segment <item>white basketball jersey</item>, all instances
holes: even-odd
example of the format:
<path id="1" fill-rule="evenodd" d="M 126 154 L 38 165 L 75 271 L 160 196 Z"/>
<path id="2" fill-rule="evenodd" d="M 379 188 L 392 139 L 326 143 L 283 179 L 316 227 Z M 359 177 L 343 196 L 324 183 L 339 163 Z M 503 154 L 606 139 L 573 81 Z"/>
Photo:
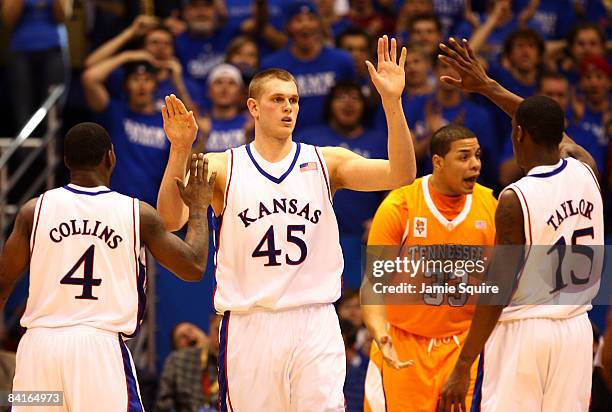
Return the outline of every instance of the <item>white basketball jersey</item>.
<path id="1" fill-rule="evenodd" d="M 130 335 L 135 333 L 144 311 L 146 275 L 144 268 L 140 268 L 141 256 L 139 217 L 139 201 L 112 191 L 105 187 L 86 188 L 70 184 L 66 186 L 45 192 L 37 201 L 30 244 L 31 253 L 29 294 L 25 312 L 20 322 L 25 328 L 87 325 L 109 331 Z"/>
<path id="2" fill-rule="evenodd" d="M 309 304 L 332 303 L 341 296 L 343 261 L 336 218 L 333 210 L 327 169 L 321 153 L 313 146 L 294 142 L 291 152 L 280 162 L 272 163 L 265 161 L 256 151 L 252 144 L 229 150 L 224 210 L 222 214 L 218 234 L 215 275 L 217 286 L 213 300 L 217 312 L 232 311 L 245 312 L 259 309 L 276 310 Z"/>
<path id="3" fill-rule="evenodd" d="M 552 166 L 540 166 L 533 168 L 525 177 L 503 190 L 513 190 L 520 201 L 522 209 L 526 242 L 525 263 L 515 282 L 515 287 L 510 304 L 503 310 L 500 321 L 527 318 L 569 318 L 583 313 L 591 308 L 590 303 L 598 291 L 603 259 L 604 232 L 602 196 L 597 181 L 591 169 L 577 159 L 567 158 Z"/>

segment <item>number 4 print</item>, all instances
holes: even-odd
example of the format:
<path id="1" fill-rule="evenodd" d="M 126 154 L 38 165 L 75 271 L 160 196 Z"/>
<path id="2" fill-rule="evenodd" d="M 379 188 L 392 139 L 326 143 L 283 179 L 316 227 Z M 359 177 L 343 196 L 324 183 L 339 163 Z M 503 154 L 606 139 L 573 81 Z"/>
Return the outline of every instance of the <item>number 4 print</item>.
<path id="1" fill-rule="evenodd" d="M 91 245 L 70 270 L 61 280 L 60 284 L 76 285 L 83 286 L 82 294 L 79 296 L 75 296 L 76 299 L 83 299 L 98 300 L 98 298 L 93 295 L 93 286 L 100 286 L 102 279 L 93 279 L 94 257 L 95 246 Z M 83 265 L 83 278 L 72 277 L 81 265 Z"/>
<path id="2" fill-rule="evenodd" d="M 283 263 L 278 262 L 277 257 L 282 254 L 282 250 L 275 248 L 274 227 L 271 225 L 253 252 L 251 257 L 267 257 L 269 261 L 263 265 L 266 266 L 279 266 Z M 299 265 L 305 260 L 307 253 L 307 247 L 305 242 L 300 238 L 292 234 L 295 232 L 300 232 L 305 235 L 305 225 L 289 225 L 287 228 L 287 241 L 294 244 L 300 248 L 300 257 L 296 260 L 291 259 L 287 253 L 285 256 L 285 260 L 288 265 Z M 265 250 L 263 244 L 267 244 Z"/>

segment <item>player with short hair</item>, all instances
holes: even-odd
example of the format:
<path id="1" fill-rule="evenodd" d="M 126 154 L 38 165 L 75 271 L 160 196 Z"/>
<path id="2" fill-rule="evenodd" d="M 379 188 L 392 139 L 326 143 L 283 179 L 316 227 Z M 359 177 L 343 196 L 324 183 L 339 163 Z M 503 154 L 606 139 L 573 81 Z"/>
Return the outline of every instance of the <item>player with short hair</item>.
<path id="1" fill-rule="evenodd" d="M 590 301 L 599 283 L 589 278 L 602 264 L 600 254 L 591 247 L 604 244 L 603 206 L 593 158 L 586 156 L 587 164 L 572 158 L 563 158 L 560 148 L 564 135 L 564 113 L 558 103 L 548 97 L 534 96 L 524 100 L 508 91 L 488 77 L 465 40 L 462 45 L 451 38 L 452 49 L 442 44 L 442 49 L 449 56 L 439 56 L 458 70 L 458 78 L 444 77 L 440 80 L 472 92 L 479 92 L 490 99 L 512 117 L 512 143 L 517 162 L 526 173 L 525 177 L 507 187 L 500 195 L 495 217 L 497 230 L 496 245 L 506 247 L 494 255 L 490 272 L 494 280 L 513 284 L 506 290 L 509 300 L 497 300 L 493 304 L 477 306 L 469 334 L 453 371 L 444 386 L 439 405 L 439 411 L 466 410 L 465 398 L 470 378 L 470 368 L 480 353 L 477 383 L 472 404 L 482 411 L 588 411 L 591 385 L 592 361 L 592 330 L 586 313 L 590 308 Z M 566 255 L 582 254 L 591 261 L 591 272 L 587 274 L 561 267 Z M 572 243 L 572 248 L 566 251 L 565 245 Z"/>
<path id="2" fill-rule="evenodd" d="M 389 126 L 388 143 L 389 160 L 367 159 L 341 147 L 320 148 L 292 141 L 292 136 L 299 108 L 299 95 L 295 80 L 289 72 L 277 69 L 267 70 L 256 75 L 250 84 L 247 105 L 255 123 L 255 139 L 252 143 L 217 154 L 208 154 L 212 170 L 219 172 L 212 203 L 214 213 L 221 220 L 217 239 L 215 309 L 222 314 L 220 362 L 220 410 L 344 411 L 343 389 L 346 361 L 337 316 L 332 305 L 341 295 L 343 263 L 336 220 L 332 206 L 332 195 L 341 188 L 365 191 L 376 191 L 394 188 L 413 181 L 416 171 L 413 146 L 401 104 L 404 81 L 405 48 L 398 58 L 395 39 L 389 42 L 386 36 L 378 41 L 378 68 L 367 62 L 373 82 L 381 95 Z M 195 136 L 184 128 L 190 124 L 180 101 L 174 100 L 170 119 L 165 126 L 171 145 L 171 153 L 159 196 L 159 210 L 169 228 L 178 230 L 185 220 L 186 212 L 172 179 L 183 176 L 185 163 Z"/>
<path id="3" fill-rule="evenodd" d="M 475 256 L 487 254 L 482 246 L 493 245 L 495 233 L 494 211 L 497 203 L 490 189 L 475 183 L 481 171 L 480 148 L 477 136 L 470 129 L 452 124 L 441 128 L 432 135 L 430 145 L 433 167 L 433 173 L 391 192 L 378 209 L 371 226 L 368 243 L 372 254 L 379 248 L 384 256 L 401 246 L 401 255 L 414 260 L 423 259 L 433 261 L 427 254 L 435 255 L 442 245 L 465 245 Z M 366 385 L 366 411 L 430 412 L 435 410 L 442 383 L 447 378 L 465 340 L 474 311 L 474 306 L 467 303 L 468 296 L 460 293 L 452 296 L 439 293 L 418 295 L 419 301 L 408 298 L 378 300 L 372 291 L 373 281 L 368 277 L 362 286 L 361 298 L 364 321 L 376 343 L 372 347 Z M 422 271 L 410 282 L 420 290 L 421 284 L 442 285 L 447 283 L 457 285 L 459 280 L 454 274 Z M 438 259 L 451 259 L 453 252 L 449 249 Z M 462 282 L 469 283 L 469 275 Z M 474 387 L 474 378 L 469 386 Z"/>
<path id="4" fill-rule="evenodd" d="M 80 123 L 67 132 L 64 148 L 64 158 L 71 175 L 70 184 L 48 191 L 26 203 L 19 211 L 12 231 L 0 256 L 0 309 L 4 306 L 18 277 L 29 265 L 30 275 L 29 294 L 21 325 L 28 329 L 19 343 L 13 391 L 63 391 L 63 406 L 52 410 L 67 411 L 143 411 L 134 366 L 124 339 L 136 333 L 144 313 L 146 274 L 143 266 L 145 245 L 159 262 L 184 280 L 193 281 L 201 278 L 207 257 L 208 243 L 207 207 L 211 199 L 214 173 L 207 182 L 207 162 L 202 155 L 192 157 L 190 168 L 191 175 L 185 187 L 181 186 L 180 195 L 189 209 L 189 226 L 185 242 L 165 231 L 162 220 L 154 209 L 142 201 L 111 191 L 108 187 L 116 160 L 110 137 L 104 128 L 94 123 Z M 13 411 L 20 411 L 23 407 L 13 405 Z"/>

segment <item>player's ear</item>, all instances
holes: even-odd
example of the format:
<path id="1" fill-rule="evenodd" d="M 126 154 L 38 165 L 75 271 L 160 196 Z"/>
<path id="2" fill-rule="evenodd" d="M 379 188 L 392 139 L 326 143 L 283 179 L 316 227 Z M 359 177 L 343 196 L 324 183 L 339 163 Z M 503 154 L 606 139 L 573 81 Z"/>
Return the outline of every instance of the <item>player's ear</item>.
<path id="1" fill-rule="evenodd" d="M 257 101 L 253 98 L 248 98 L 247 101 L 247 107 L 254 119 L 258 119 L 259 114 L 258 105 Z"/>
<path id="2" fill-rule="evenodd" d="M 444 158 L 436 154 L 435 153 L 432 157 L 432 165 L 435 172 L 436 169 L 440 169 L 443 166 Z"/>

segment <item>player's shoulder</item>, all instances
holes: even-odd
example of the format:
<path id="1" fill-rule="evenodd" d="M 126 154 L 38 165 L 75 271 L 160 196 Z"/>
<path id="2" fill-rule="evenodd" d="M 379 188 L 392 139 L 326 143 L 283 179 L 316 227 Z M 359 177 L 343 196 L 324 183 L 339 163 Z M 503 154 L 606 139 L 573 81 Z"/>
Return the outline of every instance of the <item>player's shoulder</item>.
<path id="1" fill-rule="evenodd" d="M 420 190 L 422 183 L 422 179 L 423 178 L 419 177 L 409 184 L 392 190 L 384 200 L 388 206 L 403 207 L 408 207 L 411 200 L 415 195 L 417 196 L 421 195 Z"/>
<path id="2" fill-rule="evenodd" d="M 209 166 L 217 170 L 225 170 L 230 153 L 229 150 L 222 152 L 211 152 L 204 154 L 204 158 L 208 160 Z"/>
<path id="3" fill-rule="evenodd" d="M 474 188 L 472 195 L 472 198 L 475 202 L 495 208 L 498 202 L 494 194 L 492 189 L 488 187 L 477 183 Z"/>

